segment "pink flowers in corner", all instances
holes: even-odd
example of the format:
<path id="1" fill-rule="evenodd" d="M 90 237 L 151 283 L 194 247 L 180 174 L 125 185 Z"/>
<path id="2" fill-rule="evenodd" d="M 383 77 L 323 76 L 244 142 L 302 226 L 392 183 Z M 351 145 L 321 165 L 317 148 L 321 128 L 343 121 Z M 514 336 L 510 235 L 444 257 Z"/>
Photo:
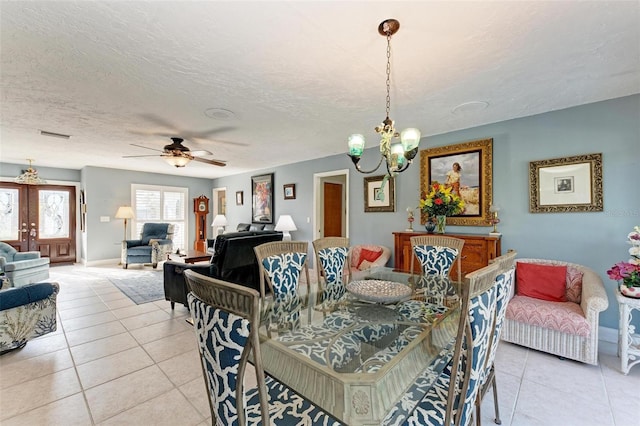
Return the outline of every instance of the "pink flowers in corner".
<path id="1" fill-rule="evenodd" d="M 632 232 L 627 235 L 628 243 L 633 246 L 628 250 L 631 257 L 628 262 L 620 262 L 615 264 L 607 273 L 610 278 L 614 280 L 622 280 L 623 284 L 629 287 L 640 287 L 640 226 L 635 226 Z"/>
<path id="2" fill-rule="evenodd" d="M 611 269 L 607 271 L 609 278 L 616 280 L 623 280 L 630 277 L 635 273 L 640 275 L 640 265 L 636 265 L 631 263 L 625 262 L 619 262 L 614 265 Z M 640 276 L 638 279 L 640 280 Z M 640 281 L 638 284 L 640 285 Z"/>

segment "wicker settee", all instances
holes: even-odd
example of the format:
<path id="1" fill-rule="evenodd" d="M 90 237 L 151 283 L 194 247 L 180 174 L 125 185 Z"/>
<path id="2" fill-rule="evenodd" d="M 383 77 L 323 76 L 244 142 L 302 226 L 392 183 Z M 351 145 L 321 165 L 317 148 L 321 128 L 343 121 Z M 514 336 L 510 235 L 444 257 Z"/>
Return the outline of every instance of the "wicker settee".
<path id="1" fill-rule="evenodd" d="M 599 313 L 608 307 L 608 301 L 602 280 L 596 272 L 585 266 L 561 261 L 538 259 L 517 259 L 517 264 L 522 262 L 549 265 L 564 265 L 568 267 L 567 282 L 567 295 L 568 301 L 558 302 L 543 300 L 515 294 L 510 298 L 502 333 L 502 340 L 593 365 L 598 365 L 598 339 Z M 577 271 L 582 272 L 581 287 L 572 287 L 570 296 L 569 273 Z M 516 287 L 518 273 L 516 268 Z"/>

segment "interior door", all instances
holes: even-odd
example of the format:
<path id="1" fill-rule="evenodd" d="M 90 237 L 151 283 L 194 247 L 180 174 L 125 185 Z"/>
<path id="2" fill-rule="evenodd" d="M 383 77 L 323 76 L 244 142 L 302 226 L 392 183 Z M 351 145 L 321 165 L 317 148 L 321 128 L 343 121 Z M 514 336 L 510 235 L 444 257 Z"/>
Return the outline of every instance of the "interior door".
<path id="1" fill-rule="evenodd" d="M 19 251 L 39 251 L 43 257 L 49 257 L 52 264 L 75 262 L 76 256 L 75 236 L 76 199 L 74 186 L 40 185 L 27 185 L 2 182 L 0 186 L 0 236 L 3 241 L 13 246 Z"/>
<path id="2" fill-rule="evenodd" d="M 342 237 L 342 212 L 343 208 L 342 201 L 343 197 L 342 192 L 343 188 L 341 184 L 328 182 L 324 182 L 323 187 L 323 192 L 324 196 L 323 201 L 323 211 L 324 223 L 323 227 L 324 231 L 324 237 Z"/>

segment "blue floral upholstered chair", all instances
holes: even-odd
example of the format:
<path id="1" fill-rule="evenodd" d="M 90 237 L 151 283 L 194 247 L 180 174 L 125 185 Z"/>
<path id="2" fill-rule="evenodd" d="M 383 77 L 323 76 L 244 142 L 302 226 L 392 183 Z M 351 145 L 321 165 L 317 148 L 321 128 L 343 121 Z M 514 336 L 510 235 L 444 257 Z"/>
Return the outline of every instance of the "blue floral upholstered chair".
<path id="1" fill-rule="evenodd" d="M 254 248 L 260 271 L 260 290 L 263 300 L 268 303 L 266 318 L 269 331 L 274 327 L 280 329 L 297 329 L 300 325 L 300 314 L 303 304 L 299 289 L 301 275 L 304 271 L 307 286 L 310 283 L 307 261 L 308 242 L 294 241 L 276 241 L 264 243 Z M 311 307 L 308 303 L 308 315 L 310 320 L 311 312 Z M 267 285 L 271 296 L 267 298 Z"/>
<path id="2" fill-rule="evenodd" d="M 23 347 L 29 340 L 57 330 L 56 307 L 56 301 L 60 286 L 56 283 L 36 283 L 18 287 L 14 287 L 0 290 L 0 354 Z"/>
<path id="3" fill-rule="evenodd" d="M 11 286 L 16 287 L 47 280 L 49 277 L 49 267 L 50 259 L 47 257 L 42 258 L 40 252 L 36 251 L 19 252 L 12 246 L 0 241 L 0 273 L 4 273 L 6 278 L 10 280 Z"/>
<path id="4" fill-rule="evenodd" d="M 501 332 L 506 314 L 509 297 L 513 290 L 515 278 L 515 258 L 518 253 L 514 250 L 509 250 L 507 253 L 490 261 L 490 263 L 498 264 L 499 268 L 499 273 L 496 278 L 497 283 L 496 304 L 495 320 L 487 357 L 487 361 L 481 381 L 481 387 L 476 400 L 476 425 L 480 426 L 481 422 L 481 411 L 480 409 L 482 400 L 489 387 L 492 386 L 494 403 L 495 416 L 494 420 L 496 424 L 501 424 L 498 401 L 497 387 L 494 364 L 498 345 L 500 340 Z"/>
<path id="5" fill-rule="evenodd" d="M 271 377 L 265 377 L 260 348 L 258 332 L 260 320 L 260 295 L 256 290 L 205 276 L 186 269 L 185 275 L 191 291 L 187 296 L 199 349 L 201 362 L 212 418 L 212 424 L 229 426 L 264 425 L 292 426 L 297 425 L 322 425 L 332 426 L 341 424 L 303 397 Z M 256 372 L 257 387 L 248 390 L 244 389 L 244 377 L 250 355 Z"/>
<path id="6" fill-rule="evenodd" d="M 494 329 L 498 283 L 496 279 L 499 271 L 499 265 L 494 263 L 467 275 L 461 289 L 461 316 L 452 361 L 438 378 L 436 382 L 402 424 L 427 426 L 458 425 L 466 426 L 470 424 L 480 389 Z"/>
<path id="7" fill-rule="evenodd" d="M 329 304 L 334 303 L 342 298 L 346 292 L 346 285 L 349 281 L 350 271 L 348 264 L 349 239 L 344 237 L 328 237 L 314 240 L 313 245 L 316 258 L 316 267 L 318 283 L 323 293 L 320 307 Z"/>
<path id="8" fill-rule="evenodd" d="M 441 297 L 446 289 L 442 287 L 443 282 L 440 278 L 448 278 L 452 267 L 461 254 L 464 244 L 464 240 L 452 237 L 432 235 L 416 236 L 410 238 L 413 256 L 411 256 L 411 272 L 415 271 L 414 266 L 416 260 L 420 263 L 421 279 L 422 288 L 416 288 L 416 295 L 420 298 L 424 298 L 434 304 L 443 304 L 444 302 Z M 462 281 L 461 262 L 457 261 L 457 277 L 453 277 L 458 281 Z M 429 280 L 430 276 L 435 279 Z"/>
<path id="9" fill-rule="evenodd" d="M 127 269 L 129 264 L 151 264 L 153 268 L 157 268 L 158 262 L 166 260 L 167 256 L 173 249 L 172 241 L 174 230 L 174 225 L 166 223 L 144 223 L 139 240 L 122 240 L 121 261 L 123 269 Z"/>

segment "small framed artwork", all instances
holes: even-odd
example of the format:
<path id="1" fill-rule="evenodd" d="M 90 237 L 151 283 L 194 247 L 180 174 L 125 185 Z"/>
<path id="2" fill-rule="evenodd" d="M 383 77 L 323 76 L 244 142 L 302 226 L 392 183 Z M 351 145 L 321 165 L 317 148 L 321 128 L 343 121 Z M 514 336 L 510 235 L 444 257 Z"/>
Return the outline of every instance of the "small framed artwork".
<path id="1" fill-rule="evenodd" d="M 364 177 L 364 212 L 395 212 L 395 179 L 393 178 L 384 179 L 385 175 L 379 175 L 381 176 L 369 177 Z"/>
<path id="2" fill-rule="evenodd" d="M 236 205 L 243 205 L 244 202 L 243 197 L 243 191 L 237 191 L 236 194 Z"/>
<path id="3" fill-rule="evenodd" d="M 273 224 L 273 214 L 274 202 L 273 195 L 274 173 L 251 177 L 252 189 L 252 213 L 253 223 L 260 223 Z"/>
<path id="4" fill-rule="evenodd" d="M 469 226 L 492 226 L 490 207 L 492 200 L 492 139 L 481 139 L 452 145 L 432 148 L 420 151 L 420 198 L 424 198 L 429 191 L 431 186 L 436 183 L 443 184 L 461 197 L 465 204 L 464 210 L 458 215 L 447 217 L 447 224 Z M 426 223 L 426 213 L 421 212 L 421 223 Z"/>
<path id="5" fill-rule="evenodd" d="M 286 200 L 295 199 L 296 197 L 295 188 L 295 184 L 285 184 L 284 186 L 283 184 L 284 194 L 284 199 Z"/>
<path id="6" fill-rule="evenodd" d="M 579 212 L 598 212 L 603 211 L 602 176 L 602 153 L 591 154 L 529 162 L 530 213 Z"/>

